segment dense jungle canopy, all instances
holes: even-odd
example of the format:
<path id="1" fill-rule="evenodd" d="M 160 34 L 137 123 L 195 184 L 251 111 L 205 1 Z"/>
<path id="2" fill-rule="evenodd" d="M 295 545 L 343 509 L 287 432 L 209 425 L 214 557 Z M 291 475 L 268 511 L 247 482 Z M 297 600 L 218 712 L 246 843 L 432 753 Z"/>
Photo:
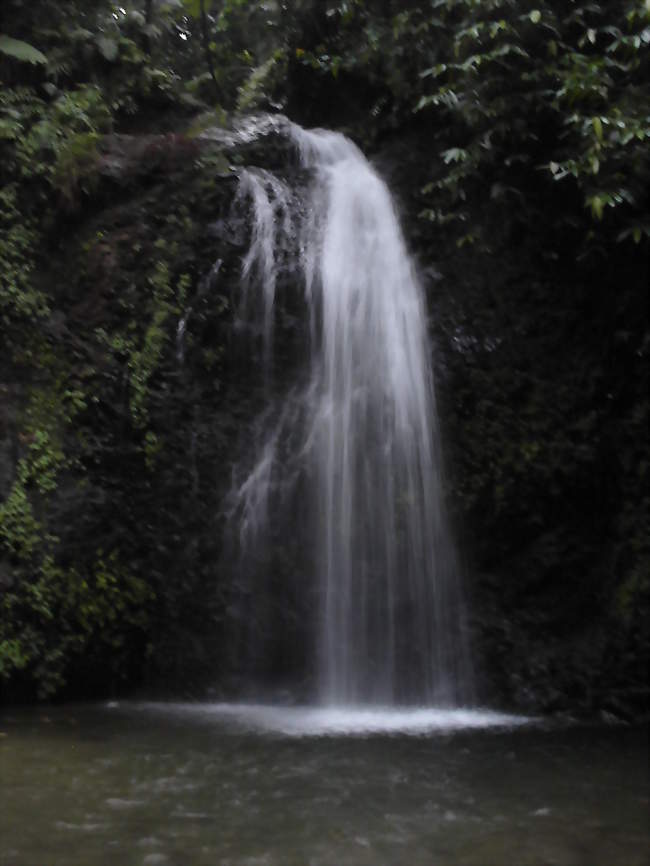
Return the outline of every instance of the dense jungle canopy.
<path id="1" fill-rule="evenodd" d="M 446 494 L 465 564 L 474 649 L 486 697 L 529 709 L 603 711 L 628 718 L 647 707 L 649 557 L 648 482 L 648 251 L 650 244 L 650 1 L 596 0 L 147 0 L 2 0 L 0 14 L 0 695 L 6 699 L 107 694 L 148 686 L 195 693 L 228 683 L 235 666 L 231 624 L 236 578 L 223 550 L 223 504 L 242 437 L 261 399 L 254 349 L 243 351 L 233 330 L 233 308 L 247 227 L 231 213 L 239 166 L 285 159 L 273 139 L 240 152 L 202 133 L 248 111 L 280 111 L 301 124 L 343 130 L 370 156 L 397 196 L 409 244 L 426 288 L 448 471 Z M 302 610 L 291 586 L 300 551 L 276 548 L 272 562 L 274 639 L 269 642 L 268 677 L 301 676 Z M 289 304 L 279 324 L 280 368 L 292 369 L 299 325 Z"/>

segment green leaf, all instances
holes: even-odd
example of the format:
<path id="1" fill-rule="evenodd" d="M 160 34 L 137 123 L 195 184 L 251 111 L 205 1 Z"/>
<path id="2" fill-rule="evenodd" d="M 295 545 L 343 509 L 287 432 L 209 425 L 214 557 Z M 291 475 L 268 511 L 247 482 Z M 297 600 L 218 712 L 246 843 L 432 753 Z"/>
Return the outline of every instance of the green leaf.
<path id="1" fill-rule="evenodd" d="M 23 41 L 14 39 L 8 36 L 0 34 L 0 52 L 18 60 L 34 64 L 43 64 L 47 63 L 47 57 L 37 49 L 31 45 Z"/>
<path id="2" fill-rule="evenodd" d="M 98 49 L 104 58 L 110 62 L 115 61 L 119 53 L 119 47 L 117 42 L 105 36 L 101 36 L 97 38 L 96 42 Z"/>
<path id="3" fill-rule="evenodd" d="M 469 155 L 466 149 L 454 147 L 442 152 L 441 155 L 446 165 L 454 162 L 464 162 L 468 159 Z"/>
<path id="4" fill-rule="evenodd" d="M 603 216 L 604 203 L 605 203 L 602 197 L 596 194 L 587 200 L 587 204 L 591 209 L 592 215 L 596 220 L 601 221 Z"/>
<path id="5" fill-rule="evenodd" d="M 600 117 L 594 117 L 592 121 L 593 128 L 596 135 L 598 141 L 602 142 L 603 138 L 603 132 L 602 123 Z"/>
<path id="6" fill-rule="evenodd" d="M 529 16 L 532 23 L 536 24 L 540 22 L 542 17 L 541 14 L 540 10 L 536 9 L 531 11 Z"/>
<path id="7" fill-rule="evenodd" d="M 200 0 L 183 0 L 183 5 L 188 15 L 193 18 L 197 18 L 200 17 L 201 11 L 201 4 Z M 204 9 L 207 14 L 212 6 L 212 0 L 204 0 Z"/>
<path id="8" fill-rule="evenodd" d="M 136 25 L 140 27 L 144 27 L 146 20 L 144 15 L 140 11 L 136 10 L 130 10 L 127 15 L 128 20 Z"/>

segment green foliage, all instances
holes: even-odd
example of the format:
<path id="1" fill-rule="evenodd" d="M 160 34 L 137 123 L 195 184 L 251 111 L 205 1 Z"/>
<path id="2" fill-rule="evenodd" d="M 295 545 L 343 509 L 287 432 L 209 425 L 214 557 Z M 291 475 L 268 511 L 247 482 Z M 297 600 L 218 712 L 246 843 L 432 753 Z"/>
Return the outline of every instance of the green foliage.
<path id="1" fill-rule="evenodd" d="M 19 559 L 30 559 L 38 543 L 40 526 L 36 520 L 28 498 L 25 483 L 29 475 L 28 465 L 23 461 L 17 466 L 18 477 L 5 501 L 0 508 L 0 538 L 5 549 L 12 555 Z"/>
<path id="2" fill-rule="evenodd" d="M 454 27 L 452 40 L 442 42 L 437 62 L 419 73 L 424 83 L 435 82 L 417 101 L 416 111 L 435 110 L 457 144 L 439 153 L 446 165 L 452 165 L 424 189 L 425 194 L 435 193 L 437 208 L 425 209 L 422 215 L 439 223 L 466 223 L 468 200 L 478 192 L 477 177 L 490 177 L 493 198 L 509 200 L 528 195 L 531 172 L 547 172 L 553 182 L 574 183 L 596 223 L 603 220 L 605 207 L 617 211 L 608 222 L 619 241 L 630 238 L 638 242 L 646 232 L 644 198 L 650 175 L 647 141 L 650 136 L 650 101 L 645 83 L 648 71 L 644 46 L 650 23 L 650 13 L 630 4 L 627 14 L 593 3 L 575 3 L 568 10 L 548 2 L 518 16 L 495 5 L 469 6 L 461 2 L 445 4 L 439 11 L 441 31 Z M 604 238 L 601 230 L 584 222 L 584 241 L 590 248 Z M 480 227 L 474 227 L 472 237 L 480 237 Z M 440 209 L 440 199 L 447 204 L 447 211 Z"/>
<path id="3" fill-rule="evenodd" d="M 263 63 L 252 71 L 249 77 L 240 88 L 236 108 L 240 111 L 249 111 L 262 108 L 275 107 L 279 105 L 277 94 L 286 78 L 288 58 L 285 50 L 279 49 Z"/>
<path id="4" fill-rule="evenodd" d="M 85 396 L 80 390 L 67 388 L 65 376 L 56 374 L 57 361 L 43 349 L 38 355 L 43 366 L 51 365 L 54 378 L 48 385 L 32 389 L 31 398 L 23 413 L 21 437 L 24 455 L 18 463 L 12 488 L 0 508 L 0 560 L 11 563 L 13 577 L 0 602 L 0 680 L 11 680 L 17 671 L 28 671 L 37 685 L 39 697 L 48 697 L 65 685 L 68 670 L 86 656 L 99 658 L 109 652 L 111 672 L 118 673 L 130 651 L 128 637 L 146 630 L 148 620 L 146 609 L 153 596 L 151 587 L 123 566 L 117 549 L 105 555 L 102 550 L 96 550 L 90 562 L 85 556 L 75 565 L 62 565 L 61 558 L 69 560 L 70 550 L 52 530 L 56 528 L 54 518 L 60 505 L 60 477 L 74 468 L 75 461 L 67 456 L 63 448 L 65 432 L 76 416 L 87 408 Z"/>
<path id="5" fill-rule="evenodd" d="M 118 553 L 114 551 L 107 555 L 98 550 L 93 564 L 85 574 L 58 566 L 50 555 L 45 555 L 36 569 L 24 574 L 19 591 L 7 591 L 1 600 L 0 635 L 0 681 L 9 679 L 15 671 L 30 670 L 38 684 L 39 698 L 49 697 L 65 685 L 66 671 L 74 660 L 78 662 L 85 655 L 96 658 L 107 652 L 110 656 L 112 673 L 118 673 L 128 651 L 127 640 L 147 627 L 146 606 L 152 599 L 151 591 L 144 581 L 131 575 L 120 563 Z"/>
<path id="6" fill-rule="evenodd" d="M 213 0 L 183 0 L 183 5 L 188 15 L 193 18 L 198 18 L 201 14 L 203 10 L 207 13 L 211 11 L 213 4 Z"/>
<path id="7" fill-rule="evenodd" d="M 60 191 L 70 204 L 74 204 L 78 199 L 80 192 L 89 193 L 96 176 L 95 171 L 99 157 L 97 145 L 99 140 L 98 134 L 94 132 L 78 134 L 72 138 L 59 150 L 52 179 L 53 186 Z"/>
<path id="8" fill-rule="evenodd" d="M 148 384 L 160 361 L 168 337 L 164 326 L 173 308 L 171 301 L 172 297 L 168 265 L 163 261 L 158 261 L 150 281 L 153 291 L 153 309 L 151 321 L 145 332 L 142 347 L 131 352 L 129 360 L 129 367 L 131 390 L 130 407 L 134 423 L 137 428 L 145 428 L 148 421 L 147 401 L 149 395 Z M 148 454 L 152 453 L 150 448 Z"/>
<path id="9" fill-rule="evenodd" d="M 49 311 L 49 302 L 45 291 L 34 283 L 35 266 L 39 258 L 43 223 L 52 194 L 56 192 L 71 205 L 76 203 L 81 193 L 90 191 L 97 158 L 98 135 L 110 128 L 111 115 L 97 86 L 83 86 L 58 95 L 51 103 L 41 99 L 32 88 L 3 89 L 0 93 L 0 249 L 0 319 L 6 331 L 8 348 L 16 347 L 20 351 L 14 356 L 17 363 L 26 360 L 25 351 Z"/>
<path id="10" fill-rule="evenodd" d="M 38 236 L 32 221 L 27 221 L 18 208 L 18 184 L 7 184 L 0 191 L 0 313 L 3 329 L 8 335 L 17 322 L 29 322 L 43 317 L 48 311 L 47 302 L 43 293 L 34 287 L 31 279 L 33 271 L 33 252 Z"/>

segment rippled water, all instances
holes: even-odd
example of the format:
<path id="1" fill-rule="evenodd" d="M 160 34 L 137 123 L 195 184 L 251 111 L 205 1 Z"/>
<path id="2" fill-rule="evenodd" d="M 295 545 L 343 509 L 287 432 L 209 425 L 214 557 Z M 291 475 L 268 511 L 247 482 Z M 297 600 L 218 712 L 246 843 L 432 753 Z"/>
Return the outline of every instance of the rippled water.
<path id="1" fill-rule="evenodd" d="M 647 730 L 623 728 L 548 727 L 490 713 L 418 710 L 405 712 L 313 710 L 234 705 L 124 704 L 7 712 L 0 716 L 0 865 L 5 866 L 96 866 L 100 864 L 202 866 L 289 866 L 293 864 L 383 866 L 460 866 L 644 866 L 649 862 Z"/>

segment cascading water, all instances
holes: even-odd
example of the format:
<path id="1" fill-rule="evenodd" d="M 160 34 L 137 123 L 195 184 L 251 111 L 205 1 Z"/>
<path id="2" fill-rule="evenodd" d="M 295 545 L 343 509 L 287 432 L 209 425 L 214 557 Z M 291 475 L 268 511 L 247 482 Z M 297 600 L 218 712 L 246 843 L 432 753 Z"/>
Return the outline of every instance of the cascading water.
<path id="1" fill-rule="evenodd" d="M 306 131 L 285 120 L 275 124 L 291 140 L 312 180 L 302 201 L 276 175 L 260 170 L 242 172 L 239 198 L 251 201 L 252 241 L 243 263 L 241 314 L 244 319 L 256 304 L 260 310 L 263 359 L 269 376 L 280 237 L 294 244 L 298 278 L 302 282 L 311 338 L 308 383 L 287 398 L 293 408 L 277 414 L 259 445 L 258 463 L 235 489 L 232 513 L 238 522 L 241 550 L 249 554 L 260 542 L 260 527 L 267 527 L 274 496 L 285 499 L 299 489 L 305 546 L 311 551 L 305 583 L 317 586 L 318 610 L 314 649 L 319 699 L 328 704 L 417 702 L 453 705 L 469 700 L 470 674 L 456 559 L 442 506 L 440 453 L 424 301 L 387 187 L 355 145 L 341 134 L 320 130 Z M 287 533 L 299 531 L 293 522 Z"/>

